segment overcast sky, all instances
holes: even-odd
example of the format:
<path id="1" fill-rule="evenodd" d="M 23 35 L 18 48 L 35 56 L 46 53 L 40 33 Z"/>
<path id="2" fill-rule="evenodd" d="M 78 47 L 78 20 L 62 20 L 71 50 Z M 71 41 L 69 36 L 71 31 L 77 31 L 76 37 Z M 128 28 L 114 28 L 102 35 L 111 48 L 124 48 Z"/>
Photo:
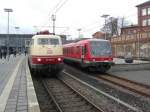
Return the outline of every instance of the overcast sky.
<path id="1" fill-rule="evenodd" d="M 47 26 L 52 26 L 51 16 L 54 12 L 56 15 L 56 27 L 60 27 L 56 29 L 56 33 L 59 34 L 63 34 L 72 35 L 72 37 L 77 37 L 78 33 L 77 29 L 81 28 L 82 29 L 81 33 L 86 37 L 90 37 L 94 32 L 99 31 L 102 26 L 104 23 L 104 18 L 100 17 L 104 14 L 108 14 L 113 17 L 125 17 L 126 20 L 130 21 L 130 23 L 137 24 L 137 9 L 135 6 L 144 2 L 149 1 L 147 0 L 0 0 L 0 33 L 6 33 L 7 31 L 7 14 L 8 13 L 4 12 L 4 8 L 11 8 L 14 10 L 13 11 L 10 15 L 10 33 L 34 33 L 38 31 L 48 29 L 52 32 L 52 28 L 46 27 Z M 15 29 L 15 27 L 19 27 L 19 29 Z M 57 9 L 59 10 L 55 13 L 56 9 Z M 61 6 L 64 2 L 64 4 L 62 7 Z M 62 8 L 58 9 L 60 6 Z"/>

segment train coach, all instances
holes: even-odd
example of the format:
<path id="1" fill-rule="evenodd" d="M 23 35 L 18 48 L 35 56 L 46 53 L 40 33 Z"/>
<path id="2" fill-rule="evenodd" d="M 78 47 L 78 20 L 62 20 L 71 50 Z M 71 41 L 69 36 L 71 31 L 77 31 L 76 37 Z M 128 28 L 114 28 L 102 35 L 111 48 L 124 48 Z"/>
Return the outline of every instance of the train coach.
<path id="1" fill-rule="evenodd" d="M 97 70 L 104 73 L 105 72 L 109 70 L 113 64 L 113 60 L 111 46 L 110 42 L 108 40 L 98 39 L 84 39 L 86 40 L 81 40 L 77 42 L 67 44 L 63 45 L 64 61 L 65 62 L 69 62 L 79 64 L 83 68 L 88 68 L 90 70 Z"/>
<path id="2" fill-rule="evenodd" d="M 52 75 L 49 73 L 57 73 L 61 71 L 63 67 L 63 49 L 61 39 L 59 36 L 46 34 L 39 34 L 32 37 L 32 38 L 28 52 L 28 58 L 29 66 L 32 72 L 35 73 L 44 72 L 45 74 L 48 73 L 48 75 Z"/>

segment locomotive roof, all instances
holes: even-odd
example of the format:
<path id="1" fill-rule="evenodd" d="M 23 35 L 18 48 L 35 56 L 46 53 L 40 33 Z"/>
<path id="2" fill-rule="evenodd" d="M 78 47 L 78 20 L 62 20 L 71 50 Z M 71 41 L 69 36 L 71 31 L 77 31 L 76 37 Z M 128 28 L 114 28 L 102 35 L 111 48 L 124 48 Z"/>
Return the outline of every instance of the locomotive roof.
<path id="1" fill-rule="evenodd" d="M 31 38 L 35 39 L 36 38 L 48 38 L 46 37 L 51 38 L 61 38 L 57 35 L 35 35 Z"/>

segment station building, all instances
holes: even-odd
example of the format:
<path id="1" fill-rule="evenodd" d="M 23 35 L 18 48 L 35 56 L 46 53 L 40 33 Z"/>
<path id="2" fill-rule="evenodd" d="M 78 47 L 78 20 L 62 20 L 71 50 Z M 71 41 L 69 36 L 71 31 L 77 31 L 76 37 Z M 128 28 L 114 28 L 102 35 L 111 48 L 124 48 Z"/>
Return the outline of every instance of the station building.
<path id="1" fill-rule="evenodd" d="M 105 39 L 105 33 L 100 31 L 96 32 L 91 36 L 94 38 L 100 39 L 98 38 L 102 39 Z"/>
<path id="2" fill-rule="evenodd" d="M 16 51 L 21 53 L 22 51 L 22 53 L 26 50 L 28 49 L 30 42 L 31 39 L 33 35 L 36 35 L 34 34 L 9 34 L 9 38 L 8 40 L 8 35 L 6 34 L 0 34 L 0 49 L 7 50 L 7 46 L 9 46 L 9 49 L 10 53 L 14 51 L 12 50 L 16 50 Z M 60 35 L 61 39 L 62 39 L 62 43 L 65 43 L 66 39 L 66 35 Z"/>
<path id="3" fill-rule="evenodd" d="M 138 23 L 137 25 L 133 25 L 121 28 L 121 35 L 120 35 L 116 37 L 112 37 L 111 39 L 113 51 L 113 55 L 117 57 L 123 57 L 129 54 L 130 54 L 134 57 L 139 58 L 150 59 L 150 1 L 146 1 L 148 2 L 145 2 L 136 6 L 137 7 Z"/>
<path id="4" fill-rule="evenodd" d="M 8 45 L 9 47 L 10 54 L 13 50 L 16 50 L 18 52 L 24 52 L 25 48 L 26 50 L 30 42 L 31 38 L 33 35 L 34 34 L 9 34 L 9 39 L 7 34 L 0 34 L 0 49 L 3 50 L 1 49 L 6 50 Z"/>

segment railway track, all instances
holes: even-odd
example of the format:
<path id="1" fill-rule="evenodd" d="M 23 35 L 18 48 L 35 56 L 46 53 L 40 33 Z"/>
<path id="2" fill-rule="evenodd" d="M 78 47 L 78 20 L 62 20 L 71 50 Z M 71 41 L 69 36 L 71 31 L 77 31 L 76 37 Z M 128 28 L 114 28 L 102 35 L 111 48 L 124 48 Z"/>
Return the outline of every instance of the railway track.
<path id="1" fill-rule="evenodd" d="M 85 96 L 83 96 L 72 88 L 65 83 L 57 79 L 46 79 L 42 81 L 44 85 L 44 87 L 45 87 L 56 106 L 58 111 L 61 112 L 104 112 L 104 111 L 92 103 L 88 100 L 87 100 Z"/>
<path id="2" fill-rule="evenodd" d="M 58 112 L 55 105 L 53 101 L 49 95 L 48 93 L 43 86 L 42 81 L 41 83 L 41 79 L 37 78 L 34 78 L 33 76 L 33 80 L 36 93 L 37 98 L 39 103 L 40 109 L 41 112 Z"/>
<path id="3" fill-rule="evenodd" d="M 140 94 L 145 96 L 150 97 L 150 86 L 149 86 L 135 82 L 124 78 L 119 77 L 112 75 L 107 75 L 109 74 L 105 75 L 107 74 L 103 75 L 100 75 L 96 76 L 97 78 L 102 80 L 107 81 L 114 84 L 118 86 L 120 86 L 129 90 Z"/>
<path id="4" fill-rule="evenodd" d="M 69 85 L 74 85 L 74 87 L 82 93 L 80 85 L 84 86 L 83 87 L 83 89 L 87 90 L 87 91 L 93 91 L 92 96 L 95 92 L 97 94 L 98 92 L 98 97 L 99 97 L 99 94 L 101 98 L 100 102 L 103 98 L 103 101 L 112 102 L 114 103 L 108 103 L 102 102 L 102 104 L 105 104 L 105 105 L 102 105 L 96 102 L 94 103 L 96 104 L 103 108 L 103 109 L 107 111 L 107 110 L 111 112 L 111 110 L 116 111 L 115 109 L 117 108 L 117 111 L 119 112 L 126 111 L 124 112 L 131 110 L 137 112 L 149 112 L 149 97 L 144 97 L 146 96 L 142 94 L 142 95 L 134 91 L 132 92 L 136 94 L 131 94 L 130 90 L 124 87 L 119 88 L 121 87 L 120 86 L 116 84 L 112 84 L 111 82 L 101 79 L 100 81 L 99 78 L 97 76 L 105 75 L 105 76 L 110 74 L 100 74 L 102 75 L 92 72 L 94 73 L 89 74 L 88 72 L 80 70 L 80 69 L 72 67 L 66 65 L 67 70 L 66 68 L 63 72 L 63 77 L 62 75 L 59 77 L 71 84 Z M 92 99 L 91 99 L 90 94 L 91 96 L 90 92 L 89 93 L 89 98 L 90 100 L 93 100 L 93 98 L 97 98 L 93 101 L 97 101 L 98 98 L 96 97 L 93 96 Z M 77 84 L 72 83 L 72 81 L 68 81 L 68 79 L 75 80 L 76 80 Z M 138 85 L 145 86 L 145 88 L 149 89 L 149 86 L 141 85 L 143 84 L 137 84 L 137 83 L 134 85 Z M 108 104 L 113 104 L 108 106 L 108 109 L 106 105 L 107 105 Z M 76 88 L 75 84 L 79 86 Z M 88 89 L 90 90 L 84 88 L 85 87 L 90 88 Z M 130 91 L 125 91 L 128 90 Z M 84 92 L 83 93 L 84 95 Z M 87 94 L 88 96 L 88 93 Z M 112 108 L 109 108 L 110 107 Z"/>
<path id="5" fill-rule="evenodd" d="M 84 71 L 82 71 L 83 73 L 88 74 L 97 78 L 98 79 L 104 80 L 104 81 L 112 83 L 115 85 L 122 87 L 128 90 L 132 91 L 141 95 L 143 95 L 149 97 L 150 97 L 150 86 L 146 85 L 136 82 L 132 81 L 128 79 L 122 78 L 114 75 L 108 74 L 100 74 L 94 73 L 90 74 Z M 77 68 L 69 67 L 67 66 L 69 65 L 66 65 L 68 68 L 74 70 L 74 69 L 78 71 L 78 70 L 80 71 L 82 70 L 80 70 L 76 67 Z"/>

